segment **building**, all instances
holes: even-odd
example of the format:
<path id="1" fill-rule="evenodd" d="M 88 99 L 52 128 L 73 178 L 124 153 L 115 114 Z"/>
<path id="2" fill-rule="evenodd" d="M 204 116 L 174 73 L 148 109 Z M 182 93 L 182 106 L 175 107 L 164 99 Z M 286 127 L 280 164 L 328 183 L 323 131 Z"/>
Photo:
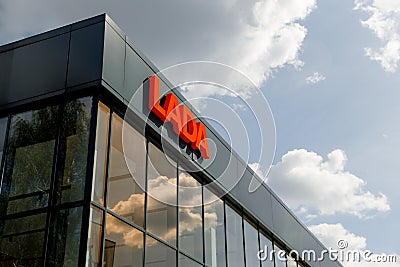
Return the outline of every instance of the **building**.
<path id="1" fill-rule="evenodd" d="M 173 146 L 174 139 L 169 140 L 161 147 L 160 134 L 162 123 L 152 112 L 149 120 L 144 102 L 134 102 L 132 108 L 127 108 L 133 92 L 145 82 L 151 83 L 157 69 L 133 44 L 107 15 L 101 15 L 0 47 L 0 148 L 1 170 L 0 219 L 0 266 L 213 266 L 246 267 L 261 266 L 341 266 L 328 258 L 318 262 L 295 256 L 291 251 L 313 250 L 318 256 L 325 248 L 265 184 L 253 193 L 248 192 L 249 181 L 255 174 L 207 123 L 197 119 L 206 128 L 207 136 L 215 142 L 218 150 L 210 152 L 215 158 L 207 168 L 191 172 L 181 171 L 178 166 L 201 166 L 208 156 L 194 146 L 184 153 Z M 240 181 L 227 195 L 224 183 L 213 183 L 213 187 L 200 187 L 213 181 L 224 173 L 230 177 L 237 177 L 239 166 L 244 166 Z M 257 256 L 265 246 L 278 252 L 272 260 L 260 261 Z M 158 78 L 163 93 L 173 86 L 163 77 Z M 123 151 L 123 133 L 132 150 Z M 177 189 L 176 184 L 181 186 L 198 185 L 188 191 Z M 169 204 L 159 200 L 167 193 Z M 182 96 L 173 90 L 173 96 L 182 101 Z M 131 115 L 125 119 L 126 112 Z"/>

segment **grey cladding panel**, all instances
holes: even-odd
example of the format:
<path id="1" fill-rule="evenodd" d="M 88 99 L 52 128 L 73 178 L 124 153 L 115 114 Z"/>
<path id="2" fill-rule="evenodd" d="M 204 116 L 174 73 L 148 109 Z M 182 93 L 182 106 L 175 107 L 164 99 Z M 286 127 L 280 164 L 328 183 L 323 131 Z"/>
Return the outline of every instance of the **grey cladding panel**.
<path id="1" fill-rule="evenodd" d="M 218 138 L 206 127 L 210 157 L 209 159 L 204 159 L 201 157 L 199 157 L 199 153 L 195 153 L 193 156 L 196 162 L 210 174 L 213 178 L 218 180 L 226 189 L 232 188 L 238 176 L 237 171 L 237 160 L 228 148 L 222 144 Z"/>
<path id="2" fill-rule="evenodd" d="M 134 96 L 131 104 L 135 107 L 138 111 L 143 112 L 143 91 L 137 89 L 142 89 L 143 81 L 153 74 L 153 72 L 148 66 L 135 52 L 127 43 L 126 46 L 126 50 L 125 73 L 125 82 L 123 90 L 120 92 L 127 101 L 131 101 L 132 96 Z"/>
<path id="3" fill-rule="evenodd" d="M 275 234 L 281 239 L 287 242 L 290 247 L 297 250 L 300 254 L 305 250 L 311 250 L 315 251 L 317 256 L 321 254 L 322 247 L 304 227 L 298 222 L 295 219 L 290 213 L 278 200 L 273 197 L 272 199 L 273 213 L 274 228 L 273 229 Z M 310 263 L 314 266 L 315 262 Z"/>
<path id="4" fill-rule="evenodd" d="M 68 70 L 67 87 L 70 87 L 89 82 L 97 80 L 101 80 L 102 74 L 103 57 L 104 35 L 104 21 L 87 27 L 72 31 L 71 36 L 70 52 Z"/>
<path id="5" fill-rule="evenodd" d="M 231 193 L 238 199 L 239 199 L 243 206 L 248 210 L 262 222 L 262 224 L 272 230 L 273 226 L 272 215 L 272 201 L 270 192 L 264 187 L 260 186 L 257 190 L 253 192 L 249 192 L 249 186 L 250 182 L 253 178 L 253 174 L 243 166 L 243 164 L 239 162 L 238 174 L 241 178 L 238 183 L 233 189 Z"/>
<path id="6" fill-rule="evenodd" d="M 62 35 L 31 44 L 0 54 L 0 105 L 9 104 L 13 102 L 23 100 L 59 90 L 65 88 L 65 83 L 67 67 L 69 38 L 69 34 L 62 34 Z"/>
<path id="7" fill-rule="evenodd" d="M 103 79 L 112 87 L 119 92 L 123 89 L 124 83 L 124 78 L 125 46 L 125 40 L 118 34 L 115 31 L 108 23 L 106 23 L 105 30 L 105 37 L 104 56 Z"/>

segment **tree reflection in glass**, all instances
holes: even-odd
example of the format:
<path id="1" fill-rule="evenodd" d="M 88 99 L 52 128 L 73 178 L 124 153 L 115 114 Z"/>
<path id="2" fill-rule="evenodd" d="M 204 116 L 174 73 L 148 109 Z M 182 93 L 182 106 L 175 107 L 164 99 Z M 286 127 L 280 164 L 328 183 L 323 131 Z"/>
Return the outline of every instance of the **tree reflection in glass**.
<path id="1" fill-rule="evenodd" d="M 0 166 L 1 164 L 2 158 L 4 145 L 6 132 L 7 128 L 7 122 L 8 118 L 6 117 L 4 118 L 0 118 Z"/>
<path id="2" fill-rule="evenodd" d="M 43 250 L 45 233 L 46 219 L 46 213 L 43 213 L 35 215 L 6 221 L 2 224 L 0 243 L 0 266 L 10 267 L 15 266 L 23 266 L 36 267 L 43 266 Z"/>
<path id="3" fill-rule="evenodd" d="M 56 184 L 57 195 L 58 195 L 57 203 L 63 203 L 75 201 L 83 199 L 86 177 L 86 170 L 88 150 L 88 143 L 90 128 L 91 102 L 91 98 L 88 97 L 68 102 L 63 109 L 63 116 L 60 140 L 59 145 L 59 156 L 57 170 L 58 176 L 58 180 Z"/>
<path id="4" fill-rule="evenodd" d="M 50 187 L 57 129 L 58 106 L 51 106 L 38 110 L 25 112 L 12 116 L 10 133 L 8 140 L 4 179 L 2 184 L 0 205 L 2 214 L 10 214 L 45 207 L 48 205 L 49 192 Z"/>

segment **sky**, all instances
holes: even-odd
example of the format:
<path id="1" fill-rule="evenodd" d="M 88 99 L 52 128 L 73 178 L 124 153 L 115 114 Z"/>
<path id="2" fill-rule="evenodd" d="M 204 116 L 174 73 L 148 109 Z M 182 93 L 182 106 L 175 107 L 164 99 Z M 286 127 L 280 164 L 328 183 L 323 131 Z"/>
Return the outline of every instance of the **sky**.
<path id="1" fill-rule="evenodd" d="M 390 0 L 319 1 L 315 0 L 203 1 L 110 1 L 94 0 L 46 1 L 0 0 L 0 45 L 101 13 L 107 12 L 145 55 L 161 69 L 184 62 L 198 60 L 211 61 L 228 65 L 246 75 L 268 100 L 276 125 L 276 149 L 272 167 L 268 161 L 258 161 L 251 157 L 249 162 L 260 175 L 267 176 L 267 183 L 326 246 L 335 248 L 338 239 L 346 239 L 351 249 L 367 249 L 377 254 L 400 254 L 397 230 L 400 217 L 399 176 L 400 125 L 398 120 L 400 93 L 400 1 Z M 213 90 L 183 90 L 188 95 L 201 91 L 201 96 L 223 98 L 239 113 L 246 109 L 231 96 L 223 95 L 216 86 Z M 361 263 L 344 263 L 345 266 L 400 266 L 400 264 Z M 247 101 L 256 98 L 256 93 L 250 89 L 238 93 Z M 258 145 L 257 140 L 250 150 Z"/>

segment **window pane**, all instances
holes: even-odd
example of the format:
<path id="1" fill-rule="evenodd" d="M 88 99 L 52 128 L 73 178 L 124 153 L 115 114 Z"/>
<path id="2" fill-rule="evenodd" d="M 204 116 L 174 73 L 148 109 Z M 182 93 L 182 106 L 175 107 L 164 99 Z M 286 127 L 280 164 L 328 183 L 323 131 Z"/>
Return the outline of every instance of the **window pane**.
<path id="1" fill-rule="evenodd" d="M 145 140 L 143 136 L 126 123 L 124 127 L 124 143 L 129 144 L 129 147 L 123 147 L 122 134 L 123 120 L 115 114 L 112 119 L 112 129 L 111 134 L 112 138 L 111 145 L 108 190 L 108 200 L 107 205 L 113 212 L 117 213 L 142 227 L 144 226 L 144 208 L 145 196 L 144 192 L 137 182 L 138 181 L 143 186 L 145 182 L 146 155 L 145 146 Z M 129 165 L 128 169 L 126 161 Z"/>
<path id="2" fill-rule="evenodd" d="M 82 207 L 75 207 L 77 208 L 65 209 L 56 211 L 51 220 L 49 232 L 49 242 L 47 254 L 47 264 L 50 266 L 78 266 L 79 251 L 82 216 Z"/>
<path id="3" fill-rule="evenodd" d="M 260 249 L 263 250 L 263 253 L 259 255 L 261 256 L 262 267 L 274 267 L 274 261 L 273 248 L 272 241 L 260 232 Z"/>
<path id="4" fill-rule="evenodd" d="M 39 214 L 37 215 L 10 220 L 5 221 L 1 226 L 2 232 L 0 232 L 0 266 L 27 266 L 34 267 L 43 266 L 43 249 L 46 221 L 46 214 Z"/>
<path id="5" fill-rule="evenodd" d="M 1 118 L 0 121 L 0 166 L 1 164 L 2 158 L 4 146 L 5 138 L 7 127 L 7 118 Z"/>
<path id="6" fill-rule="evenodd" d="M 99 209 L 92 206 L 91 211 L 90 218 L 89 233 L 87 249 L 87 254 L 86 267 L 101 267 L 100 260 L 101 262 L 100 256 L 102 232 L 103 212 Z"/>
<path id="7" fill-rule="evenodd" d="M 278 247 L 276 247 L 275 262 L 275 267 L 284 267 L 288 266 L 286 264 L 287 260 L 286 256 L 286 252 Z"/>
<path id="8" fill-rule="evenodd" d="M 258 237 L 258 233 L 257 229 L 252 226 L 247 220 L 244 220 L 244 224 L 245 246 L 246 266 L 260 266 L 260 262 L 258 258 L 259 246 Z"/>
<path id="9" fill-rule="evenodd" d="M 224 214 L 224 202 L 220 198 L 209 204 L 204 206 L 204 219 L 205 241 L 205 257 L 206 265 L 213 267 L 226 267 L 225 246 L 225 237 Z M 204 195 L 204 200 L 206 204 L 208 199 L 215 199 L 215 195 L 210 191 L 206 188 L 203 189 Z"/>
<path id="10" fill-rule="evenodd" d="M 165 245 L 159 242 L 155 239 L 149 236 L 147 236 L 146 243 L 146 262 L 145 266 L 150 267 L 155 267 L 176 266 L 176 251 Z"/>
<path id="11" fill-rule="evenodd" d="M 143 265 L 143 233 L 140 231 L 125 223 L 111 215 L 107 214 L 106 223 L 106 235 L 104 253 L 104 262 L 103 266 L 108 267 L 138 267 Z"/>
<path id="12" fill-rule="evenodd" d="M 108 143 L 109 126 L 110 112 L 109 108 L 103 104 L 99 102 L 98 108 L 98 112 L 96 134 L 96 139 L 94 161 L 94 169 L 92 191 L 92 199 L 104 206 L 104 189 L 105 183 L 106 167 Z"/>
<path id="13" fill-rule="evenodd" d="M 12 117 L 10 133 L 8 140 L 8 147 L 6 159 L 4 182 L 1 190 L 2 194 L 0 199 L 1 211 L 10 214 L 33 209 L 45 207 L 48 205 L 49 190 L 51 182 L 57 127 L 58 107 L 48 107 L 43 109 L 22 113 Z"/>
<path id="14" fill-rule="evenodd" d="M 69 102 L 64 106 L 62 128 L 60 139 L 59 150 L 60 151 L 57 169 L 58 178 L 62 181 L 57 183 L 56 189 L 61 198 L 57 200 L 57 203 L 63 203 L 75 201 L 83 199 L 86 179 L 86 170 L 88 150 L 88 144 L 90 128 L 91 109 L 92 103 L 91 98 L 87 97 Z"/>
<path id="15" fill-rule="evenodd" d="M 227 245 L 228 267 L 241 267 L 245 266 L 244 261 L 243 235 L 242 217 L 238 214 L 231 208 L 227 205 L 225 205 L 226 209 L 226 217 L 227 239 Z"/>
<path id="16" fill-rule="evenodd" d="M 187 173 L 181 172 L 179 176 L 179 237 L 180 235 L 179 245 L 182 250 L 198 260 L 203 261 L 203 229 L 202 206 L 202 189 L 199 182 Z"/>
<path id="17" fill-rule="evenodd" d="M 287 266 L 290 267 L 297 267 L 297 263 L 295 259 L 289 256 L 288 257 Z"/>
<path id="18" fill-rule="evenodd" d="M 177 172 L 177 168 L 176 163 L 171 164 L 166 158 L 163 152 L 150 143 L 149 144 L 148 182 L 148 196 L 147 219 L 147 230 L 158 236 L 158 237 L 175 245 L 176 241 L 177 215 L 177 189 L 176 185 L 177 180 L 176 176 Z"/>
<path id="19" fill-rule="evenodd" d="M 202 266 L 202 265 L 183 255 L 184 254 L 179 254 L 179 265 L 177 266 L 182 267 L 198 267 Z"/>

